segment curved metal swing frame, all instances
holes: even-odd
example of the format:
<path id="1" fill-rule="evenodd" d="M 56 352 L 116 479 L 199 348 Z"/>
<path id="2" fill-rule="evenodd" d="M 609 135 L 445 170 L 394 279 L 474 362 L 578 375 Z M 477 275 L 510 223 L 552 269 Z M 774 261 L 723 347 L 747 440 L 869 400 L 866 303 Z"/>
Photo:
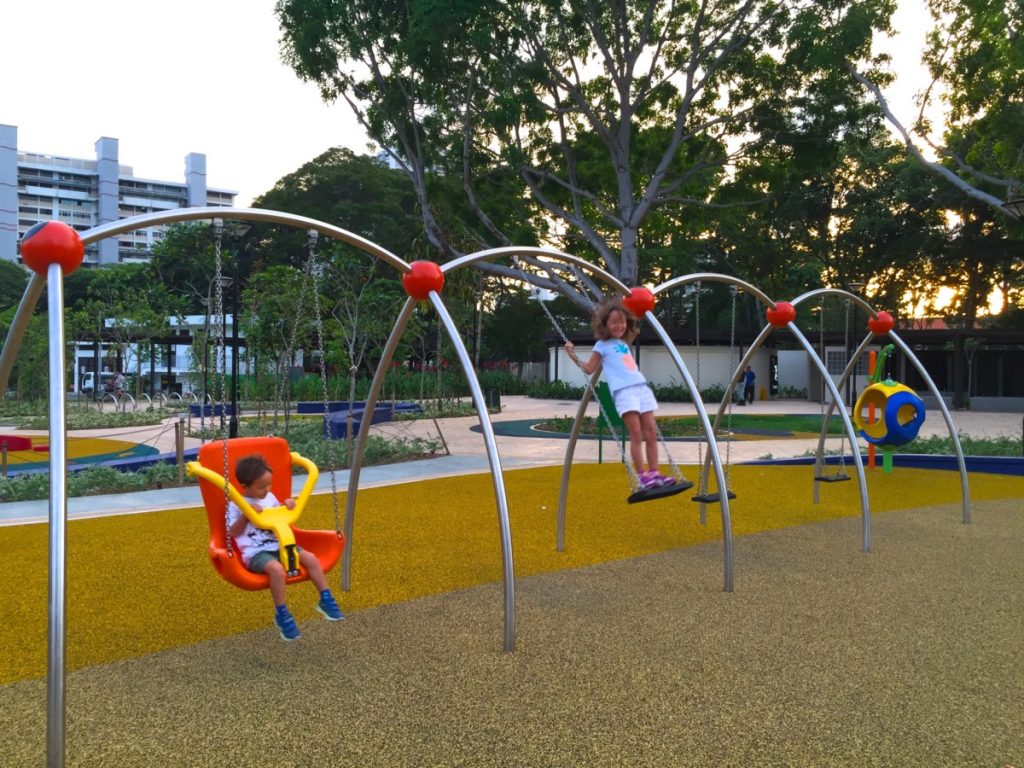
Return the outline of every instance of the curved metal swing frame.
<path id="1" fill-rule="evenodd" d="M 699 273 L 672 279 L 656 289 L 657 295 L 673 288 L 699 281 L 717 282 L 735 286 L 740 290 L 753 296 L 768 308 L 775 308 L 775 302 L 753 285 L 732 276 L 716 273 Z M 775 329 L 773 325 L 767 324 L 743 356 L 727 382 L 722 400 L 716 412 L 713 429 L 717 430 L 735 389 L 738 376 L 752 360 L 756 353 Z M 854 452 L 860 491 L 862 532 L 862 547 L 865 552 L 870 551 L 871 534 L 869 505 L 866 482 L 859 453 Z M 834 399 L 839 397 L 838 389 L 827 373 L 823 361 L 814 351 L 813 347 L 793 321 L 787 327 L 810 357 L 813 363 L 826 382 Z M 842 416 L 846 433 L 852 444 L 856 445 L 856 434 L 851 420 L 844 410 Z M 709 466 L 706 458 L 701 470 L 701 479 L 705 484 Z M 705 509 L 701 504 L 701 522 L 705 521 Z M 720 478 L 719 489 L 726 487 Z"/>
<path id="2" fill-rule="evenodd" d="M 67 498 L 66 390 L 63 271 L 58 263 L 49 264 L 46 277 L 33 273 L 16 311 L 0 355 L 0 390 L 7 384 L 17 352 L 43 288 L 47 287 L 49 324 L 49 436 L 50 452 L 48 650 L 47 683 L 47 752 L 50 763 L 63 763 L 65 714 L 65 577 Z M 207 206 L 147 214 L 96 226 L 80 236 L 85 245 L 138 228 L 189 221 L 222 219 L 273 223 L 302 228 L 348 244 L 387 263 L 403 274 L 412 271 L 408 263 L 385 249 L 347 230 L 310 218 L 269 210 Z M 503 573 L 504 617 L 504 650 L 515 650 L 514 575 L 507 501 L 495 439 L 480 386 L 461 336 L 438 293 L 431 292 L 428 298 L 447 330 L 464 370 L 480 420 L 497 502 Z M 621 294 L 630 292 L 624 284 L 589 262 L 553 249 L 508 247 L 484 250 L 449 262 L 442 267 L 443 275 L 471 264 L 510 254 L 542 256 L 574 265 L 599 276 Z M 890 331 L 890 338 L 914 363 L 936 397 L 957 450 L 964 497 L 964 522 L 969 522 L 969 499 L 965 465 L 955 427 L 933 382 L 907 345 Z M 400 312 L 371 385 L 369 408 L 375 404 L 386 370 L 416 303 L 410 298 Z M 345 528 L 346 539 L 351 543 L 358 476 L 370 420 L 362 420 L 350 483 Z M 564 503 L 572 457 L 589 396 L 583 395 L 565 458 L 559 514 L 559 543 L 564 543 Z M 719 488 L 727 487 L 712 426 L 698 392 L 693 400 L 708 444 L 708 460 L 713 463 Z M 774 308 L 774 302 L 748 283 L 712 272 L 670 280 L 654 290 L 655 296 L 688 280 L 715 280 L 733 282 Z M 727 495 L 720 498 L 725 556 L 725 592 L 733 591 L 731 522 Z M 695 391 L 693 380 L 668 334 L 650 311 L 644 316 L 664 344 L 691 393 Z M 798 328 L 791 322 L 788 327 L 819 368 L 824 366 Z M 859 451 L 853 451 L 861 485 L 862 509 L 867 517 L 866 494 Z M 347 590 L 351 549 L 346 547 L 342 586 Z M 740 363 L 740 370 L 771 330 L 770 325 Z M 853 445 L 852 425 L 843 408 L 843 419 Z M 825 372 L 825 377 L 837 402 L 839 392 Z M 859 298 L 851 295 L 875 317 L 876 313 Z M 735 375 L 726 396 L 731 397 Z"/>
<path id="3" fill-rule="evenodd" d="M 925 368 L 909 346 L 892 330 L 887 334 L 890 339 L 912 364 L 925 382 L 929 392 L 933 396 L 942 415 L 955 451 L 961 483 L 962 505 L 962 524 L 971 523 L 971 506 L 969 484 L 965 459 L 957 431 L 951 415 L 937 387 Z M 794 307 L 803 302 L 822 295 L 837 295 L 849 300 L 861 308 L 873 319 L 878 317 L 877 311 L 861 297 L 840 289 L 824 288 L 806 292 L 792 301 Z M 876 335 L 870 330 L 852 355 L 835 387 L 840 392 L 852 376 L 860 359 L 874 340 Z M 835 408 L 836 399 L 833 394 L 833 400 L 826 409 L 816 453 L 816 470 L 824 460 L 824 446 L 830 419 Z M 814 503 L 818 503 L 818 483 L 814 483 Z M 858 447 L 851 452 L 859 458 L 860 452 Z"/>

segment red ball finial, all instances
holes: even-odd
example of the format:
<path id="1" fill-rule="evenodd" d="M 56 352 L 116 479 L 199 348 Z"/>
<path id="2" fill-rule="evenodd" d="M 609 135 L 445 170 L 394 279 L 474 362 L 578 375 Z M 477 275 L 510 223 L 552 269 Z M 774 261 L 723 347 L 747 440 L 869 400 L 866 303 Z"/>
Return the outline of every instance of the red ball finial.
<path id="1" fill-rule="evenodd" d="M 791 303 L 784 301 L 777 301 L 774 308 L 769 307 L 766 311 L 766 318 L 771 325 L 777 328 L 781 328 L 786 326 L 796 318 L 796 311 L 794 307 Z"/>
<path id="2" fill-rule="evenodd" d="M 420 260 L 410 263 L 410 271 L 402 277 L 403 288 L 409 296 L 419 301 L 423 301 L 427 299 L 431 290 L 438 293 L 442 290 L 444 283 L 444 275 L 439 265 L 433 262 L 424 260 Z"/>
<path id="3" fill-rule="evenodd" d="M 64 275 L 70 274 L 81 264 L 84 257 L 84 244 L 79 235 L 73 228 L 62 222 L 56 220 L 37 223 L 24 233 L 20 245 L 20 254 L 25 265 L 38 274 L 45 277 L 50 264 L 59 264 L 62 268 Z"/>
<path id="4" fill-rule="evenodd" d="M 622 298 L 622 304 L 634 317 L 639 318 L 643 317 L 646 312 L 653 311 L 655 304 L 655 298 L 651 291 L 645 287 L 632 287 L 629 296 Z"/>
<path id="5" fill-rule="evenodd" d="M 879 311 L 876 317 L 868 319 L 867 324 L 870 331 L 874 334 L 880 336 L 887 334 L 894 328 L 895 323 L 894 319 L 890 313 L 883 311 Z"/>

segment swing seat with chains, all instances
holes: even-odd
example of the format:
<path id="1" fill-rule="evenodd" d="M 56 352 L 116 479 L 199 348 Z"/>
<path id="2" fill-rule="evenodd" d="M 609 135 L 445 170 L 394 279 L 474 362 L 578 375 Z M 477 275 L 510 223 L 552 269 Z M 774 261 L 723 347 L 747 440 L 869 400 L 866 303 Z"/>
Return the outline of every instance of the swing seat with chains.
<path id="1" fill-rule="evenodd" d="M 316 555 L 325 574 L 338 562 L 344 549 L 345 537 L 340 530 L 306 530 L 292 527 L 292 523 L 300 516 L 318 477 L 317 468 L 311 461 L 289 450 L 288 443 L 281 437 L 245 437 L 226 440 L 226 454 L 229 480 L 228 493 L 250 521 L 262 528 L 274 530 L 281 544 L 282 562 L 287 556 L 288 546 L 293 543 Z M 226 497 L 224 483 L 225 444 L 220 441 L 206 443 L 198 450 L 198 461 L 187 463 L 188 474 L 198 477 L 206 511 L 210 534 L 208 553 L 215 570 L 226 581 L 244 590 L 258 590 L 270 587 L 266 574 L 252 572 L 246 568 L 234 543 L 229 547 L 226 526 Z M 255 512 L 238 491 L 234 468 L 239 458 L 253 454 L 261 454 L 272 470 L 272 493 L 281 500 L 291 497 L 293 464 L 304 467 L 308 474 L 302 490 L 297 498 L 294 510 L 280 507 L 260 513 Z M 293 570 L 285 563 L 286 571 L 294 570 L 285 580 L 289 584 L 309 579 L 307 572 L 296 562 Z"/>
<path id="2" fill-rule="evenodd" d="M 345 537 L 342 531 L 333 468 L 331 472 L 335 520 L 335 531 L 302 530 L 291 526 L 302 513 L 320 473 L 313 462 L 290 450 L 286 439 L 275 436 L 230 438 L 222 431 L 222 439 L 200 446 L 196 461 L 185 465 L 189 474 L 199 479 L 210 531 L 208 553 L 215 569 L 223 579 L 242 589 L 257 590 L 270 588 L 267 574 L 250 572 L 245 566 L 228 529 L 226 512 L 229 496 L 255 526 L 274 532 L 279 542 L 281 560 L 288 584 L 306 580 L 310 577 L 298 561 L 298 546 L 316 556 L 325 574 L 338 562 L 344 549 Z M 307 478 L 293 508 L 282 506 L 257 512 L 245 500 L 239 491 L 235 467 L 239 459 L 252 454 L 260 454 L 270 467 L 272 475 L 272 491 L 277 498 L 283 500 L 291 497 L 293 464 L 306 468 Z M 223 223 L 214 219 L 216 308 L 213 335 L 217 342 L 219 368 L 221 372 L 220 393 L 224 391 L 224 372 L 227 368 L 222 289 L 220 279 L 222 272 L 221 252 Z M 301 316 L 305 296 L 312 282 L 314 313 L 320 348 L 320 359 L 325 359 L 322 343 L 324 334 L 317 286 L 319 271 L 316 262 L 317 231 L 309 230 L 309 255 L 304 272 L 303 289 L 296 317 Z M 321 392 L 325 416 L 327 412 L 327 388 L 325 367 L 321 366 Z M 295 347 L 297 321 L 292 328 L 290 349 Z"/>

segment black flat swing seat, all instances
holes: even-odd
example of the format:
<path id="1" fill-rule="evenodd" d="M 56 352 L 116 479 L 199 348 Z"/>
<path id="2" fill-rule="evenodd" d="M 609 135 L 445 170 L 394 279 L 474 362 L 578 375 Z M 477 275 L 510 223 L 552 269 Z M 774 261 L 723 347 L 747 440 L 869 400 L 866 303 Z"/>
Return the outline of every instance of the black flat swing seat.
<path id="1" fill-rule="evenodd" d="M 629 496 L 627 500 L 630 504 L 654 500 L 660 498 L 664 498 L 678 494 L 693 487 L 693 482 L 686 480 L 677 480 L 674 484 L 637 490 Z"/>
<path id="2" fill-rule="evenodd" d="M 844 473 L 835 473 L 837 474 L 821 475 L 816 475 L 814 478 L 815 482 L 820 482 L 831 483 L 851 480 L 851 475 Z"/>
<path id="3" fill-rule="evenodd" d="M 709 493 L 697 494 L 690 498 L 692 501 L 705 504 L 716 503 L 720 502 L 720 494 L 717 492 Z M 736 499 L 736 494 L 731 490 L 727 490 L 727 498 L 730 500 Z"/>

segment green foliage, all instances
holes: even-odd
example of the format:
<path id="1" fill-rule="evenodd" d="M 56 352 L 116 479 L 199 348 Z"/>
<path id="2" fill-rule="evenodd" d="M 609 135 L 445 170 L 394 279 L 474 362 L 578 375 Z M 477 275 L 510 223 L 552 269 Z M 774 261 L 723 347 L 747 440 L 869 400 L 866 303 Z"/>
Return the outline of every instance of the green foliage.
<path id="1" fill-rule="evenodd" d="M 582 398 L 584 388 L 580 386 L 572 386 L 560 380 L 552 382 L 534 382 L 528 385 L 526 389 L 526 394 L 530 397 L 541 399 L 553 399 L 578 400 Z"/>
<path id="2" fill-rule="evenodd" d="M 70 430 L 109 428 L 113 429 L 133 426 L 156 425 L 176 410 L 147 409 L 135 411 L 117 412 L 102 412 L 88 406 L 68 405 L 66 409 L 66 427 Z M 46 401 L 40 401 L 42 413 L 17 417 L 18 425 L 25 429 L 46 429 L 49 423 L 47 414 L 44 407 Z"/>
<path id="3" fill-rule="evenodd" d="M 15 307 L 19 304 L 30 277 L 28 270 L 15 262 L 0 257 L 0 311 Z"/>
<path id="4" fill-rule="evenodd" d="M 986 456 L 1019 457 L 1024 456 L 1024 441 L 1017 437 L 977 438 L 961 434 L 959 439 L 963 453 L 968 456 Z M 920 437 L 903 448 L 901 452 L 912 453 L 946 455 L 956 455 L 950 437 L 936 436 Z"/>
<path id="5" fill-rule="evenodd" d="M 707 213 L 701 208 L 728 179 L 726 164 L 741 166 L 768 150 L 791 119 L 831 119 L 833 133 L 846 129 L 845 116 L 856 111 L 859 96 L 838 65 L 844 59 L 869 57 L 872 31 L 887 27 L 892 5 L 886 0 L 845 3 L 722 3 L 710 11 L 700 4 L 653 4 L 642 14 L 628 4 L 583 4 L 534 0 L 524 3 L 466 3 L 291 0 L 278 0 L 284 57 L 301 78 L 317 83 L 326 99 L 346 98 L 363 117 L 372 138 L 404 162 L 420 200 L 424 237 L 446 257 L 488 244 L 523 243 L 525 222 L 543 239 L 559 240 L 567 250 L 598 258 L 607 270 L 630 284 L 655 272 L 677 271 L 681 262 L 692 258 L 687 242 L 706 238 Z M 764 196 L 760 191 L 745 200 L 723 201 L 727 205 L 743 205 Z"/>

